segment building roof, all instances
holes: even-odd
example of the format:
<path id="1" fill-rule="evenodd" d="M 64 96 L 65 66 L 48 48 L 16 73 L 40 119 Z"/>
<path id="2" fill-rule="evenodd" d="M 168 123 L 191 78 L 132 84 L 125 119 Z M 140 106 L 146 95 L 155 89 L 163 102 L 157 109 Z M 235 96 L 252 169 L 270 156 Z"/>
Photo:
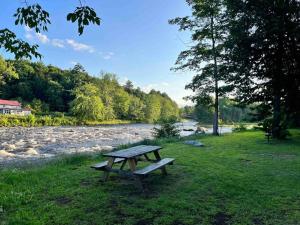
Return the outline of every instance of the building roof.
<path id="1" fill-rule="evenodd" d="M 3 105 L 17 106 L 21 106 L 21 103 L 17 101 L 6 100 L 0 99 L 0 104 Z"/>

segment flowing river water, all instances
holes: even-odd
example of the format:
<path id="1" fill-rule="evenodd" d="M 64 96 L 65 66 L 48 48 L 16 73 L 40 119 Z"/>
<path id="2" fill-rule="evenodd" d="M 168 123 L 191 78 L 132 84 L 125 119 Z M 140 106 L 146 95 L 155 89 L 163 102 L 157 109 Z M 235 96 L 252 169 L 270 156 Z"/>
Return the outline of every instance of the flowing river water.
<path id="1" fill-rule="evenodd" d="M 21 163 L 25 161 L 35 161 L 41 159 L 48 159 L 59 155 L 66 154 L 92 152 L 98 152 L 109 151 L 120 145 L 138 142 L 147 139 L 153 139 L 153 133 L 152 135 L 154 125 L 150 124 L 127 124 L 125 125 L 112 125 L 90 126 L 81 126 L 49 127 L 34 127 L 30 128 L 20 127 L 14 127 L 8 128 L 4 127 L 0 127 L 0 166 L 13 163 Z M 194 133 L 196 129 L 196 121 L 187 121 L 182 123 L 177 123 L 178 128 L 181 130 L 181 136 L 186 136 Z M 221 131 L 222 133 L 231 132 L 231 128 L 227 127 L 223 127 Z M 211 133 L 212 129 L 208 128 L 205 133 Z"/>

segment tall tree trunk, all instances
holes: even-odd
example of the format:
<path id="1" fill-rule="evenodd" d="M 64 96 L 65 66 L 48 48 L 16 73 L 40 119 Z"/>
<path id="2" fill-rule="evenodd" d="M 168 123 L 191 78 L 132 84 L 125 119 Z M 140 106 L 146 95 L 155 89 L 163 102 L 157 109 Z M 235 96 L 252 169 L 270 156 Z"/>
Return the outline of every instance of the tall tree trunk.
<path id="1" fill-rule="evenodd" d="M 272 136 L 275 138 L 279 138 L 280 136 L 281 129 L 280 125 L 281 117 L 280 99 L 280 95 L 278 92 L 274 94 L 273 101 L 273 115 L 272 132 Z"/>
<path id="2" fill-rule="evenodd" d="M 283 74 L 283 56 L 284 48 L 283 44 L 284 36 L 282 29 L 281 29 L 278 34 L 278 44 L 277 51 L 275 57 L 275 63 L 274 68 L 275 68 L 273 80 L 273 115 L 272 132 L 272 136 L 275 138 L 281 138 L 282 127 L 281 124 L 282 117 L 281 112 L 281 91 L 283 87 L 284 89 L 284 83 L 282 79 Z M 280 27 L 284 27 L 284 17 L 285 16 L 281 15 L 281 20 L 279 24 Z"/>
<path id="3" fill-rule="evenodd" d="M 218 89 L 218 82 L 219 81 L 215 80 L 215 96 L 214 113 L 213 130 L 213 134 L 215 135 L 219 135 L 219 128 L 218 130 L 219 126 L 218 124 L 219 116 L 219 106 Z"/>
<path id="4" fill-rule="evenodd" d="M 219 114 L 219 102 L 218 83 L 218 75 L 217 58 L 215 49 L 215 45 L 214 26 L 214 18 L 215 17 L 211 16 L 211 31 L 212 45 L 214 64 L 214 72 L 215 90 L 215 97 L 214 110 L 213 129 L 213 135 L 219 135 L 219 128 L 218 124 Z"/>

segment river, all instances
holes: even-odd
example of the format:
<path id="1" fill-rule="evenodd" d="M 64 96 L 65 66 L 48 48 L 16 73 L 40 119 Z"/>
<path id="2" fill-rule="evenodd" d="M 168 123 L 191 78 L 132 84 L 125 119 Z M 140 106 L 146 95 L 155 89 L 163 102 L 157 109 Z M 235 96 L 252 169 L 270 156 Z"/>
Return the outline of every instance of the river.
<path id="1" fill-rule="evenodd" d="M 150 124 L 128 124 L 124 125 L 112 125 L 90 126 L 81 126 L 49 127 L 33 127 L 29 128 L 21 127 L 14 127 L 8 128 L 4 127 L 0 127 L 0 165 L 4 165 L 8 163 L 22 162 L 27 160 L 31 161 L 43 158 L 46 159 L 63 154 L 81 153 L 88 152 L 98 152 L 109 151 L 120 145 L 138 142 L 147 139 L 153 138 L 152 131 L 154 125 Z M 181 136 L 186 136 L 194 133 L 194 131 L 188 131 L 186 130 L 196 129 L 196 121 L 186 121 L 181 123 L 177 123 L 178 128 L 181 130 Z M 231 132 L 231 128 L 227 127 L 222 128 L 222 133 Z M 206 133 L 211 133 L 212 129 L 208 127 Z"/>

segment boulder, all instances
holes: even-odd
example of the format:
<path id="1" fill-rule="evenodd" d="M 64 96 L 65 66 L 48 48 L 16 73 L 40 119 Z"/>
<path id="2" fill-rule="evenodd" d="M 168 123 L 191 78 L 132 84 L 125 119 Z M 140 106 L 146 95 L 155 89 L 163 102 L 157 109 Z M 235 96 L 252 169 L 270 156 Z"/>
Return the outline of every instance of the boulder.
<path id="1" fill-rule="evenodd" d="M 4 150 L 0 150 L 0 157 L 13 157 L 16 155 L 12 153 L 10 153 Z"/>
<path id="2" fill-rule="evenodd" d="M 187 140 L 189 141 L 185 141 L 184 144 L 193 145 L 191 146 L 200 147 L 204 147 L 204 144 L 199 141 L 195 140 Z"/>
<path id="3" fill-rule="evenodd" d="M 33 148 L 28 148 L 26 152 L 25 153 L 25 154 L 30 155 L 38 155 L 39 153 Z"/>
<path id="4" fill-rule="evenodd" d="M 209 130 L 207 128 L 199 126 L 197 126 L 196 133 L 203 133 L 203 134 L 207 132 Z"/>

